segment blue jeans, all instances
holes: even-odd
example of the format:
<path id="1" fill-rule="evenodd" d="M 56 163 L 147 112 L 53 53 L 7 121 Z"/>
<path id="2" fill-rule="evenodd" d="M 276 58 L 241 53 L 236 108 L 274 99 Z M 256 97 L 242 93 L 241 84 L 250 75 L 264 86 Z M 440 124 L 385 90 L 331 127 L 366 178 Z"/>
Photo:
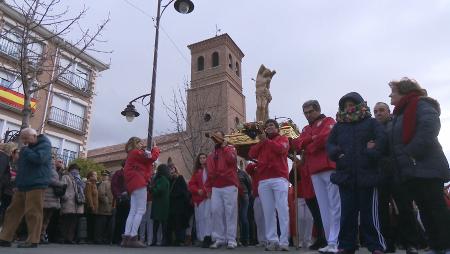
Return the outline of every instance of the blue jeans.
<path id="1" fill-rule="evenodd" d="M 248 216 L 249 202 L 249 198 L 248 194 L 243 194 L 245 195 L 239 196 L 239 213 L 240 233 L 240 237 L 241 241 L 245 241 L 248 242 L 249 240 L 249 225 Z"/>

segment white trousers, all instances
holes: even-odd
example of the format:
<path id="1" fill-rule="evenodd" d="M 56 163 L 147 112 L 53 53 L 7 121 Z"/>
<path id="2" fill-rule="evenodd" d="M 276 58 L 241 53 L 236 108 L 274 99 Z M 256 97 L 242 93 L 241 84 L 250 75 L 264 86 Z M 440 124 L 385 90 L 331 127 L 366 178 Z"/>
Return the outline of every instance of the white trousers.
<path id="1" fill-rule="evenodd" d="M 212 233 L 212 238 L 216 241 L 223 243 L 232 243 L 236 244 L 237 222 L 238 215 L 237 212 L 237 199 L 238 191 L 237 187 L 233 186 L 229 186 L 222 188 L 212 188 L 211 205 L 213 228 Z"/>
<path id="2" fill-rule="evenodd" d="M 266 242 L 265 231 L 265 224 L 263 210 L 260 198 L 259 197 L 259 196 L 255 198 L 253 206 L 254 212 L 254 218 L 257 229 L 257 237 L 258 243 L 264 243 Z"/>
<path id="3" fill-rule="evenodd" d="M 315 174 L 311 176 L 314 189 L 317 198 L 326 238 L 329 245 L 337 246 L 340 227 L 340 217 L 341 211 L 340 202 L 340 198 L 338 186 L 330 182 L 330 177 L 334 170 Z"/>
<path id="4" fill-rule="evenodd" d="M 131 192 L 130 209 L 126 223 L 124 235 L 133 237 L 137 235 L 141 220 L 146 211 L 147 195 L 147 189 L 148 188 L 144 187 Z"/>
<path id="5" fill-rule="evenodd" d="M 288 195 L 288 181 L 283 178 L 273 178 L 265 180 L 259 182 L 258 192 L 259 192 L 263 210 L 265 223 L 265 235 L 268 242 L 278 244 L 285 246 L 289 246 L 289 218 Z M 277 213 L 281 232 L 280 239 L 278 239 L 277 228 Z"/>
<path id="6" fill-rule="evenodd" d="M 299 246 L 303 246 L 302 245 L 306 247 L 310 245 L 312 241 L 313 218 L 309 209 L 306 204 L 305 199 L 301 198 L 297 198 L 298 226 L 298 236 Z"/>
<path id="7" fill-rule="evenodd" d="M 195 216 L 197 235 L 197 239 L 201 241 L 203 241 L 205 236 L 211 236 L 212 229 L 212 225 L 211 216 L 212 218 L 211 209 L 211 199 L 205 199 L 205 200 L 200 203 L 200 204 L 195 206 Z"/>

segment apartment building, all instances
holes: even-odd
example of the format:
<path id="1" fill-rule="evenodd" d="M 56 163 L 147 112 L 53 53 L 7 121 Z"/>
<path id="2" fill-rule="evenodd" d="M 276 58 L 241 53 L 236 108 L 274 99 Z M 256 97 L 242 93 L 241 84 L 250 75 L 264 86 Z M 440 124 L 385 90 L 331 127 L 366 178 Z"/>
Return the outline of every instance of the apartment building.
<path id="1" fill-rule="evenodd" d="M 76 158 L 86 156 L 86 145 L 90 129 L 96 78 L 100 72 L 107 70 L 110 66 L 85 53 L 81 53 L 79 49 L 69 44 L 59 37 L 55 37 L 50 41 L 46 41 L 29 45 L 29 54 L 33 55 L 31 66 L 40 63 L 38 59 L 46 59 L 46 66 L 53 66 L 54 70 L 43 72 L 38 74 L 35 82 L 44 84 L 54 79 L 54 75 L 58 75 L 58 79 L 43 90 L 39 90 L 32 95 L 32 116 L 30 120 L 31 127 L 48 136 L 56 153 L 67 163 Z M 19 59 L 20 39 L 16 33 L 10 32 L 14 29 L 20 29 L 24 16 L 3 2 L 0 7 L 0 134 L 4 142 L 10 141 L 20 128 L 22 120 L 22 112 L 24 98 L 20 76 L 10 71 L 17 63 Z M 50 38 L 53 33 L 41 25 L 32 30 L 37 42 L 40 38 Z M 53 57 L 44 57 L 48 54 Z"/>

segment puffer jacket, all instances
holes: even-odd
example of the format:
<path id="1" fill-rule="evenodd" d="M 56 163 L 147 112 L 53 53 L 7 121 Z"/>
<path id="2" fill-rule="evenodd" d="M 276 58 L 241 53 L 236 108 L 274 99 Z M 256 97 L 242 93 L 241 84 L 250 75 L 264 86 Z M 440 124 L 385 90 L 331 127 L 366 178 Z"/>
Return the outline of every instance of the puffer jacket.
<path id="1" fill-rule="evenodd" d="M 367 117 L 359 121 L 347 123 L 348 122 L 338 122 L 332 129 L 327 142 L 327 151 L 331 160 L 336 161 L 336 172 L 331 177 L 331 181 L 339 186 L 356 187 L 371 187 L 379 185 L 382 177 L 379 171 L 378 162 L 381 157 L 387 141 L 385 132 L 381 124 L 375 119 L 371 117 Z M 342 97 L 339 102 L 340 108 L 343 109 L 343 105 L 346 100 L 350 99 L 359 104 L 364 102 L 363 98 L 357 93 L 352 92 Z M 372 140 L 376 142 L 376 147 L 372 149 L 367 149 L 367 143 Z"/>
<path id="2" fill-rule="evenodd" d="M 450 181 L 450 175 L 449 164 L 438 140 L 438 136 L 441 126 L 439 117 L 440 115 L 440 107 L 437 101 L 429 97 L 422 97 L 418 100 L 416 115 L 416 127 L 414 136 L 408 144 L 403 144 L 402 140 L 403 122 L 403 113 L 395 115 L 391 123 L 388 127 L 389 144 L 398 175 L 400 176 L 400 180 L 406 180 L 410 178 L 438 178 L 446 181 Z"/>
<path id="3" fill-rule="evenodd" d="M 52 208 L 56 209 L 60 209 L 61 206 L 60 202 L 60 198 L 55 195 L 52 187 L 49 187 L 45 190 L 44 195 L 44 205 L 43 207 L 48 209 Z M 52 167 L 51 178 L 50 186 L 61 186 L 64 184 L 62 180 L 60 182 L 59 175 L 54 167 Z"/>

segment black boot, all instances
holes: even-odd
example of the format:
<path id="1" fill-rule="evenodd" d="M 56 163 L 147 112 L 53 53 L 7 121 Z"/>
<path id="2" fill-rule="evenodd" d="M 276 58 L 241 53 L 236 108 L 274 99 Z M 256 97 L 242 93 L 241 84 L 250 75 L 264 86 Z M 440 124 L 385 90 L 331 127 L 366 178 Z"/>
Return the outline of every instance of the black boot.
<path id="1" fill-rule="evenodd" d="M 211 236 L 206 236 L 206 238 L 205 236 L 202 244 L 202 248 L 209 248 L 210 244 L 211 246 L 212 241 Z"/>

